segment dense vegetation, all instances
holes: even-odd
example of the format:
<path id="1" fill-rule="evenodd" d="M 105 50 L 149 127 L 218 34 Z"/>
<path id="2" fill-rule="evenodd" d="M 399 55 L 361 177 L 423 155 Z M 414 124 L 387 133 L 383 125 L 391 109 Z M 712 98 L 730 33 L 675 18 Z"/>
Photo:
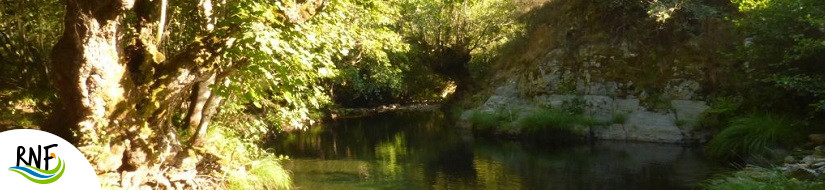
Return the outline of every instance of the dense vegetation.
<path id="1" fill-rule="evenodd" d="M 233 188 L 288 188 L 289 178 L 274 164 L 279 159 L 257 145 L 272 131 L 304 128 L 325 117 L 324 112 L 335 105 L 347 107 L 367 107 L 394 103 L 438 102 L 447 97 L 457 78 L 469 83 L 466 69 L 471 56 L 488 52 L 517 31 L 514 21 L 515 14 L 509 1 L 330 1 L 216 1 L 184 2 L 160 0 L 115 0 L 102 2 L 2 1 L 0 30 L 2 71 L 3 128 L 39 128 L 69 139 L 85 152 L 102 178 L 114 178 L 122 180 L 103 180 L 105 186 L 138 187 L 153 184 L 170 188 L 174 186 L 196 186 L 213 184 Z M 443 61 L 437 64 L 424 64 L 437 59 L 463 59 L 461 63 Z M 182 178 L 173 176 L 201 173 L 213 177 Z M 122 179 L 120 170 L 139 174 Z M 460 55 L 444 51 L 452 48 L 460 51 Z M 140 173 L 161 174 L 151 178 Z"/>
<path id="2" fill-rule="evenodd" d="M 631 58 L 598 57 L 583 59 L 568 55 L 566 63 L 575 65 L 598 59 L 609 59 L 615 68 L 603 75 L 609 79 L 637 81 L 639 91 L 657 93 L 663 86 L 661 77 L 696 67 L 662 60 L 683 55 L 708 74 L 695 76 L 709 89 L 703 95 L 712 104 L 701 125 L 719 132 L 708 144 L 708 154 L 721 158 L 733 158 L 764 153 L 766 148 L 801 146 L 807 134 L 821 132 L 825 104 L 825 0 L 656 0 L 652 1 L 618 0 L 606 2 L 590 0 L 548 1 L 542 9 L 529 7 L 543 2 L 523 0 L 398 0 L 378 1 L 338 0 L 274 1 L 250 0 L 181 2 L 164 0 L 30 1 L 0 0 L 0 105 L 0 129 L 35 128 L 55 133 L 75 143 L 87 156 L 102 179 L 103 185 L 127 188 L 139 187 L 214 186 L 233 188 L 289 188 L 289 176 L 278 165 L 277 150 L 266 150 L 258 145 L 276 131 L 304 129 L 327 117 L 333 109 L 374 107 L 387 104 L 454 103 L 457 97 L 477 101 L 475 93 L 483 94 L 496 71 L 509 67 L 524 67 L 525 73 L 538 72 L 515 55 L 537 51 L 524 46 L 544 23 L 579 30 L 558 31 L 565 39 L 551 42 L 572 47 L 583 41 L 629 41 L 647 54 Z M 581 127 L 626 122 L 626 115 L 614 115 L 610 122 L 584 117 L 575 107 L 541 109 L 517 121 L 509 110 L 475 112 L 469 119 L 489 134 L 518 128 L 530 134 L 523 138 L 542 138 L 554 135 L 577 136 Z M 719 180 L 713 183 L 723 189 L 737 189 L 739 181 Z M 696 50 L 682 47 L 700 35 Z M 606 48 L 616 56 L 619 48 Z M 673 51 L 689 53 L 673 55 Z"/>

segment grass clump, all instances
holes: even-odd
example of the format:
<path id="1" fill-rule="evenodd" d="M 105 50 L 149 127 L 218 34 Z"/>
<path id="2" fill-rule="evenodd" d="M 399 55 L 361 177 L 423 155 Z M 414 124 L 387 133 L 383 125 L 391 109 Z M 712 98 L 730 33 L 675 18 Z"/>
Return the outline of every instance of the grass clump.
<path id="1" fill-rule="evenodd" d="M 279 163 L 279 159 L 272 157 L 262 158 L 262 159 L 253 161 L 252 163 L 248 165 L 248 171 L 246 167 L 239 170 L 233 171 L 228 177 L 228 183 L 227 185 L 229 189 L 290 189 L 291 179 L 288 173 Z"/>
<path id="2" fill-rule="evenodd" d="M 481 128 L 494 128 L 504 124 L 504 119 L 506 119 L 499 114 L 490 112 L 478 111 L 476 110 L 471 113 L 468 119 L 473 125 L 478 127 Z"/>
<path id="3" fill-rule="evenodd" d="M 603 122 L 579 113 L 572 113 L 566 109 L 556 109 L 548 108 L 546 109 L 512 109 L 492 111 L 473 111 L 467 119 L 474 127 L 474 131 L 484 134 L 504 135 L 506 137 L 517 137 L 527 139 L 552 139 L 560 141 L 564 141 L 568 139 L 577 139 L 586 134 L 589 129 L 585 126 L 603 125 L 609 122 Z"/>
<path id="4" fill-rule="evenodd" d="M 674 121 L 674 125 L 681 128 L 685 126 L 687 123 L 687 121 L 682 119 L 678 119 Z"/>
<path id="5" fill-rule="evenodd" d="M 530 133 L 542 133 L 550 131 L 559 131 L 570 132 L 581 135 L 585 132 L 584 130 L 575 128 L 578 126 L 588 126 L 602 124 L 602 123 L 592 118 L 581 115 L 554 109 L 546 109 L 531 113 L 520 120 L 519 125 L 523 127 L 524 131 Z"/>
<path id="6" fill-rule="evenodd" d="M 502 109 L 504 110 L 489 111 L 473 110 L 469 117 L 468 121 L 472 123 L 478 129 L 486 129 L 506 128 L 510 126 L 509 124 L 516 119 L 516 115 L 518 112 L 518 110 L 508 109 Z"/>
<path id="7" fill-rule="evenodd" d="M 197 150 L 204 152 L 207 157 L 199 167 L 214 167 L 208 176 L 217 176 L 216 184 L 227 189 L 290 189 L 292 182 L 289 172 L 280 165 L 280 161 L 287 158 L 274 155 L 271 150 L 265 150 L 260 147 L 258 143 L 262 137 L 259 135 L 249 135 L 258 133 L 250 133 L 250 131 L 238 130 L 238 128 L 232 128 L 222 125 L 215 125 L 215 127 L 209 129 L 205 138 L 205 146 Z"/>
<path id="8" fill-rule="evenodd" d="M 804 180 L 800 180 L 786 176 L 777 169 L 771 169 L 751 166 L 739 171 L 729 174 L 717 176 L 709 180 L 705 184 L 701 185 L 703 189 L 712 190 L 797 190 L 820 189 L 825 189 L 825 184 L 822 182 Z"/>
<path id="9" fill-rule="evenodd" d="M 707 145 L 707 151 L 710 156 L 720 158 L 729 158 L 739 155 L 758 155 L 766 153 L 769 147 L 779 145 L 788 145 L 799 142 L 805 139 L 804 134 L 800 127 L 800 122 L 792 118 L 771 114 L 753 114 L 733 119 L 728 126 L 715 136 Z"/>
<path id="10" fill-rule="evenodd" d="M 624 124 L 626 123 L 628 118 L 627 114 L 614 114 L 611 118 L 611 123 L 616 124 Z"/>
<path id="11" fill-rule="evenodd" d="M 706 127 L 716 129 L 722 128 L 729 123 L 731 118 L 735 116 L 740 114 L 739 112 L 742 108 L 742 98 L 736 97 L 729 97 L 724 96 L 715 98 L 711 101 L 708 109 L 704 114 L 699 122 L 699 127 Z"/>

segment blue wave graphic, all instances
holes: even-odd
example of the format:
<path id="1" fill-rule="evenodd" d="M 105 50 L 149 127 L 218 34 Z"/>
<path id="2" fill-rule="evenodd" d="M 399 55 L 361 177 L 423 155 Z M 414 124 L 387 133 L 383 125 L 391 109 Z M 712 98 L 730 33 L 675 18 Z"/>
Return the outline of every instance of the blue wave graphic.
<path id="1" fill-rule="evenodd" d="M 13 169 L 20 170 L 32 176 L 34 176 L 40 178 L 49 178 L 55 175 L 55 174 L 48 175 L 44 175 L 34 171 L 30 169 L 25 167 L 15 166 L 16 167 L 11 167 L 8 169 Z"/>

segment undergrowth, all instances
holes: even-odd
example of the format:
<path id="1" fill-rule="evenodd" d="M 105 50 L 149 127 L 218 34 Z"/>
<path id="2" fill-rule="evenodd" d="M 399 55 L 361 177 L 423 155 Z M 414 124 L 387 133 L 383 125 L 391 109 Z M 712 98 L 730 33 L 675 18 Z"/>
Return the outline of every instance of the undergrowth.
<path id="1" fill-rule="evenodd" d="M 289 189 L 292 182 L 288 171 L 281 167 L 279 162 L 286 158 L 276 156 L 271 152 L 263 149 L 255 142 L 262 137 L 245 135 L 246 134 L 258 134 L 256 133 L 248 133 L 231 128 L 222 126 L 215 126 L 207 132 L 205 151 L 217 157 L 216 163 L 220 168 L 214 170 L 210 176 L 220 176 L 217 181 L 223 185 L 226 189 Z"/>
<path id="2" fill-rule="evenodd" d="M 712 190 L 802 190 L 825 189 L 825 182 L 817 181 L 800 180 L 786 176 L 780 171 L 776 169 L 771 169 L 752 166 L 733 173 L 716 176 L 705 182 L 702 186 L 703 189 Z"/>
<path id="3" fill-rule="evenodd" d="M 716 135 L 707 145 L 707 152 L 710 156 L 718 158 L 731 158 L 735 156 L 754 155 L 758 155 L 766 153 L 769 147 L 774 147 L 778 145 L 791 145 L 805 139 L 803 131 L 800 122 L 789 117 L 772 114 L 762 113 L 764 114 L 752 114 L 736 118 L 731 121 L 728 126 Z"/>
<path id="4" fill-rule="evenodd" d="M 582 128 L 578 128 L 577 126 L 585 126 L 598 125 L 604 123 L 580 114 L 573 114 L 571 113 L 553 109 L 546 109 L 531 113 L 518 121 L 519 125 L 522 126 L 526 133 L 545 133 L 551 131 L 568 132 L 579 135 L 582 135 L 587 131 Z"/>
<path id="5" fill-rule="evenodd" d="M 509 132 L 516 131 L 517 135 L 537 137 L 547 137 L 552 138 L 564 136 L 577 136 L 584 135 L 587 131 L 586 126 L 601 125 L 609 123 L 597 120 L 579 113 L 572 113 L 568 110 L 549 108 L 544 109 L 533 110 L 517 109 L 505 109 L 493 111 L 481 111 L 477 110 L 473 111 L 467 119 L 474 127 L 476 131 L 497 133 L 502 132 Z M 621 118 L 613 118 L 618 121 L 610 121 L 612 122 L 623 122 Z"/>

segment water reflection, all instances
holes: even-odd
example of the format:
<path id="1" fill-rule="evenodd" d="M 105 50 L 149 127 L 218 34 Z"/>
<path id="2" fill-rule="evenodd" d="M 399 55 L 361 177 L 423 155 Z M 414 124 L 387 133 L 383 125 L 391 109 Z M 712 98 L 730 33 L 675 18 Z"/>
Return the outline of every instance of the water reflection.
<path id="1" fill-rule="evenodd" d="M 471 138 L 470 134 L 449 125 L 440 112 L 409 112 L 405 113 L 391 113 L 369 118 L 341 120 L 307 131 L 280 135 L 270 146 L 292 158 L 284 164 L 292 172 L 295 185 L 298 189 L 688 189 L 707 176 L 717 167 L 701 157 L 696 150 L 675 145 L 602 141 L 591 144 L 561 147 L 523 144 L 516 142 L 496 142 Z"/>

